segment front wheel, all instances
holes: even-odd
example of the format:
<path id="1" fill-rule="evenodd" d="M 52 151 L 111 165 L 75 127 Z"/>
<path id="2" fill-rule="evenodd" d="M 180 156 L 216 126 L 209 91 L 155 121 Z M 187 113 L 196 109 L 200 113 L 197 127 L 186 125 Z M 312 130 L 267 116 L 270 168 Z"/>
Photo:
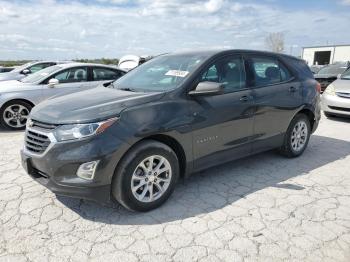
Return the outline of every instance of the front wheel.
<path id="1" fill-rule="evenodd" d="M 6 103 L 0 110 L 0 121 L 3 127 L 7 129 L 14 130 L 20 130 L 25 129 L 26 126 L 26 122 L 29 116 L 32 106 L 29 104 L 23 101 L 13 101 Z"/>
<path id="2" fill-rule="evenodd" d="M 151 140 L 142 142 L 134 147 L 131 151 L 127 153 L 116 170 L 112 184 L 112 194 L 117 201 L 129 210 L 145 212 L 156 208 L 163 204 L 169 197 L 173 191 L 179 175 L 179 166 L 178 159 L 174 151 L 166 145 L 156 141 Z"/>
<path id="3" fill-rule="evenodd" d="M 282 147 L 280 148 L 280 152 L 284 155 L 291 158 L 300 156 L 305 150 L 308 144 L 311 133 L 311 127 L 309 118 L 303 114 L 298 114 L 293 118 L 287 131 L 285 135 L 284 143 Z"/>

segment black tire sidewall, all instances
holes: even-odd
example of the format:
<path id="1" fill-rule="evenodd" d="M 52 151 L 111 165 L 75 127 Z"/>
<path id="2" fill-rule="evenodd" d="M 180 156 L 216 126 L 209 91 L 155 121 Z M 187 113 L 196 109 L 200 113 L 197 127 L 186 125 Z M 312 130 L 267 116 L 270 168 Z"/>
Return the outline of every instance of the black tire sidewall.
<path id="1" fill-rule="evenodd" d="M 23 101 L 18 101 L 14 100 L 4 104 L 1 108 L 0 111 L 0 122 L 1 126 L 8 130 L 24 130 L 25 128 L 25 126 L 18 128 L 12 127 L 7 124 L 3 118 L 3 114 L 6 108 L 7 108 L 12 105 L 19 104 L 17 105 L 21 105 L 27 108 L 30 113 L 32 109 L 32 106 L 29 104 Z"/>
<path id="2" fill-rule="evenodd" d="M 112 184 L 112 194 L 118 202 L 128 209 L 134 211 L 138 211 L 145 212 L 156 208 L 163 204 L 170 196 L 174 190 L 179 176 L 179 165 L 177 156 L 172 149 L 164 144 L 157 142 L 147 142 L 149 143 L 144 143 L 131 150 L 123 160 L 120 166 L 116 171 Z M 172 169 L 172 175 L 170 184 L 165 193 L 158 199 L 150 203 L 141 202 L 135 198 L 131 190 L 131 179 L 134 171 L 139 163 L 151 155 L 159 155 L 166 158 L 169 162 Z"/>
<path id="3" fill-rule="evenodd" d="M 288 129 L 288 130 L 285 143 L 287 145 L 285 145 L 287 149 L 287 154 L 293 157 L 301 156 L 300 155 L 304 152 L 308 145 L 311 133 L 311 127 L 309 119 L 306 115 L 302 114 L 298 114 L 292 121 Z M 295 151 L 292 146 L 291 142 L 291 138 L 293 130 L 295 126 L 299 121 L 303 121 L 306 123 L 308 131 L 307 138 L 307 139 L 304 146 L 302 150 L 298 151 Z"/>

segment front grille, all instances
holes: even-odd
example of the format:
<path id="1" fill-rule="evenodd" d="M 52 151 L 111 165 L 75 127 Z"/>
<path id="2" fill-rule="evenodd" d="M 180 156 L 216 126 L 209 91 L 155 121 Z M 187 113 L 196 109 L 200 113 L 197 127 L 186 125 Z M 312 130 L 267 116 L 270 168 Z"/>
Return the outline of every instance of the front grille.
<path id="1" fill-rule="evenodd" d="M 32 123 L 31 127 L 36 128 L 38 128 L 42 130 L 51 130 L 56 128 L 57 126 L 58 125 L 44 123 L 39 121 L 35 120 L 32 119 L 31 121 Z"/>
<path id="2" fill-rule="evenodd" d="M 35 132 L 35 130 L 27 130 L 26 133 L 25 142 L 25 146 L 28 151 L 39 154 L 44 153 L 47 148 L 50 144 L 51 142 L 48 136 L 41 133 Z"/>
<path id="3" fill-rule="evenodd" d="M 350 112 L 350 108 L 337 107 L 333 106 L 329 106 L 329 108 L 332 108 L 330 109 L 341 111 Z"/>
<path id="4" fill-rule="evenodd" d="M 51 141 L 49 137 L 49 133 L 57 127 L 59 125 L 50 124 L 31 119 L 29 125 L 29 127 L 26 132 L 25 141 L 25 146 L 27 150 L 33 153 L 40 154 L 44 153 L 48 147 L 50 145 Z"/>

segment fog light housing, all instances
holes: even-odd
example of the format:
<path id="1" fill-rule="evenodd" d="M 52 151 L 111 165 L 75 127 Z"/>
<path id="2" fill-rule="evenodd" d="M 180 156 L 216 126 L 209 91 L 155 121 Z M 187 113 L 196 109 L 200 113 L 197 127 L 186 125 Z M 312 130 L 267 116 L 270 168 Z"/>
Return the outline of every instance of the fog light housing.
<path id="1" fill-rule="evenodd" d="M 79 177 L 83 179 L 90 180 L 92 180 L 94 177 L 95 171 L 99 162 L 100 161 L 90 161 L 92 162 L 87 162 L 80 165 L 76 174 Z"/>

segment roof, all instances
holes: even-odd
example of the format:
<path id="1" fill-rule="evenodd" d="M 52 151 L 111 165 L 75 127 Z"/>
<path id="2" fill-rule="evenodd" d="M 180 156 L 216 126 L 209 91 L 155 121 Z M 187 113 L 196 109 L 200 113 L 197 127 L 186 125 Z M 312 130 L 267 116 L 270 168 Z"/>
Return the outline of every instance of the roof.
<path id="1" fill-rule="evenodd" d="M 95 66 L 111 68 L 115 69 L 118 67 L 115 65 L 109 65 L 93 63 L 85 63 L 75 62 L 71 62 L 73 63 L 69 63 L 59 64 L 57 65 L 63 68 L 68 68 L 78 66 Z"/>
<path id="2" fill-rule="evenodd" d="M 208 50 L 200 50 L 190 51 L 178 52 L 166 54 L 164 55 L 204 55 L 211 56 L 235 52 L 244 54 L 245 52 L 246 54 L 251 53 L 265 55 L 270 55 L 286 57 L 298 60 L 302 60 L 300 58 L 293 56 L 281 53 L 276 53 L 268 51 L 258 50 L 238 49 L 210 49 Z"/>
<path id="3" fill-rule="evenodd" d="M 346 46 L 350 47 L 350 44 L 339 44 L 337 45 L 326 45 L 314 46 L 310 46 L 302 47 L 303 49 L 310 48 L 320 48 L 335 47 L 346 47 Z"/>

